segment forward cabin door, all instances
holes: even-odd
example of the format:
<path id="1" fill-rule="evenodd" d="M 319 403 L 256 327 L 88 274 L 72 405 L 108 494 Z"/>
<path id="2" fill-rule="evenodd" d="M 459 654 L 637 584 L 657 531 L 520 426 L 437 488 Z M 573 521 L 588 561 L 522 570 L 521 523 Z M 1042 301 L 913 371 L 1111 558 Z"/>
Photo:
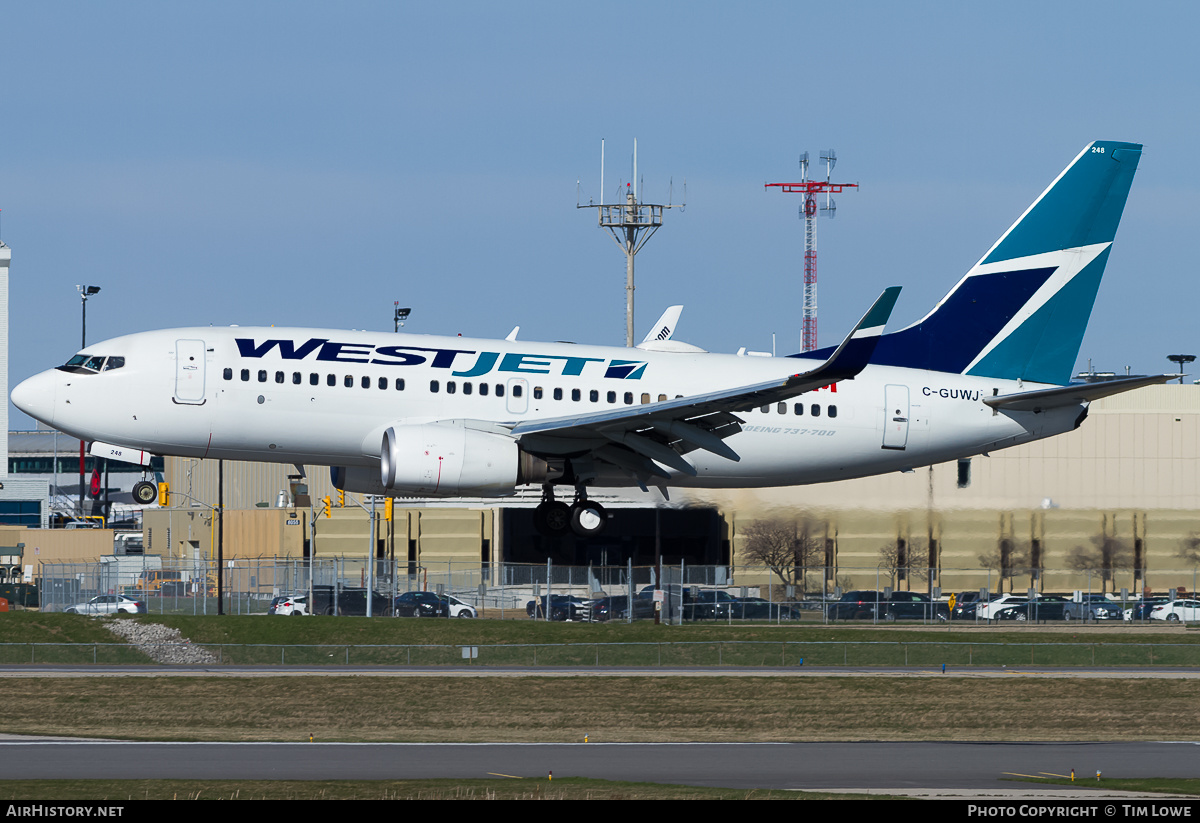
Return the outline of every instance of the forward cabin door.
<path id="1" fill-rule="evenodd" d="M 905 450 L 908 438 L 910 414 L 909 403 L 909 386 L 890 384 L 885 386 L 884 431 L 882 449 Z"/>
<path id="2" fill-rule="evenodd" d="M 198 405 L 203 403 L 205 398 L 205 372 L 206 350 L 204 340 L 176 340 L 176 382 L 174 399 L 176 403 Z"/>

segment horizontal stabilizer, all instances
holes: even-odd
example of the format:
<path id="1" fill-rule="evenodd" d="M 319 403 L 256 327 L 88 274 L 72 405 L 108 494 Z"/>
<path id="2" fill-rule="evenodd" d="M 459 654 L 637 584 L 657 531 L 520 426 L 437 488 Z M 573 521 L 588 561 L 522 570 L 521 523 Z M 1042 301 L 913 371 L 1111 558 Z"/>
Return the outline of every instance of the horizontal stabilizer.
<path id="1" fill-rule="evenodd" d="M 1097 382 L 1072 384 L 1065 386 L 982 398 L 985 404 L 997 409 L 1013 411 L 1029 411 L 1038 412 L 1055 408 L 1073 406 L 1147 386 L 1165 383 L 1180 378 L 1180 374 L 1163 374 L 1150 376 L 1126 378 Z"/>

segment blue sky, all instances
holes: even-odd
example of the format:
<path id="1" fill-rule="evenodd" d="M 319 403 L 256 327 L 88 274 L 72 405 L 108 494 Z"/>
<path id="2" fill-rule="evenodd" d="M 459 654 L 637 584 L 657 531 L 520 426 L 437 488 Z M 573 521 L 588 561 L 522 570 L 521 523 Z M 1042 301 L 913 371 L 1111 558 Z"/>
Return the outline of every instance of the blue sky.
<path id="1" fill-rule="evenodd" d="M 79 282 L 103 287 L 88 307 L 88 340 L 168 326 L 254 324 L 390 329 L 393 300 L 414 308 L 408 331 L 501 337 L 519 323 L 522 339 L 621 344 L 624 338 L 624 258 L 576 198 L 599 198 L 599 140 L 607 139 L 607 189 L 628 180 L 633 138 L 646 199 L 688 198 L 638 257 L 638 338 L 668 304 L 686 305 L 677 337 L 715 351 L 769 350 L 775 332 L 780 353 L 799 351 L 803 239 L 798 196 L 763 190 L 763 183 L 797 179 L 800 151 L 838 150 L 837 179 L 862 185 L 838 198 L 838 217 L 818 222 L 820 342 L 834 344 L 886 285 L 904 285 L 893 328 L 923 316 L 1090 139 L 1133 140 L 1147 145 L 1079 360 L 1101 370 L 1170 371 L 1166 354 L 1200 350 L 1193 318 L 1199 288 L 1187 244 L 1200 210 L 1200 169 L 1192 144 L 1200 130 L 1200 63 L 1195 42 L 1200 6 L 1193 3 L 671 3 L 291 2 L 0 3 L 0 238 L 12 247 L 10 380 L 13 384 L 72 355 L 79 341 Z M 11 409 L 15 428 L 29 420 Z"/>

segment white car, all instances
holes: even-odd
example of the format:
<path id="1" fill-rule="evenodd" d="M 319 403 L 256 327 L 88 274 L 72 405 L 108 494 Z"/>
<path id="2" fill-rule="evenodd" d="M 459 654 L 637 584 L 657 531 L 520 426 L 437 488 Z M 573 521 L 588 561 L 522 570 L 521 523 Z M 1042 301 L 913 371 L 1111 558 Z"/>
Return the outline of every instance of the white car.
<path id="1" fill-rule="evenodd" d="M 133 614 L 146 613 L 146 607 L 144 603 L 121 595 L 100 595 L 86 602 L 70 606 L 64 609 L 65 613 L 96 615 L 124 613 Z"/>
<path id="2" fill-rule="evenodd" d="M 1026 597 L 1009 593 L 998 596 L 987 602 L 979 604 L 976 610 L 976 616 L 978 620 L 990 620 L 997 610 L 1005 606 L 1027 601 Z"/>
<path id="3" fill-rule="evenodd" d="M 1184 622 L 1193 622 L 1200 621 L 1200 601 L 1189 599 L 1185 599 L 1166 603 L 1153 607 L 1149 618 L 1153 620 L 1162 620 L 1173 623 Z"/>
<path id="4" fill-rule="evenodd" d="M 298 616 L 312 614 L 308 609 L 308 594 L 296 594 L 276 597 L 268 609 L 268 614 L 284 616 Z"/>
<path id="5" fill-rule="evenodd" d="M 450 617 L 463 618 L 476 618 L 478 614 L 475 607 L 449 595 L 445 595 L 443 599 L 447 601 L 450 612 Z"/>

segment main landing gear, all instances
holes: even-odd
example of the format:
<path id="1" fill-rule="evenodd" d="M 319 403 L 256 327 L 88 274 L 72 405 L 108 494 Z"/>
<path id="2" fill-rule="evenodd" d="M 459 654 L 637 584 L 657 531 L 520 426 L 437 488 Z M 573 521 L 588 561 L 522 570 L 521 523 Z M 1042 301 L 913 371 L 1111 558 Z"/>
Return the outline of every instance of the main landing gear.
<path id="1" fill-rule="evenodd" d="M 602 533 L 607 525 L 607 515 L 605 509 L 599 504 L 587 499 L 585 486 L 576 486 L 575 502 L 570 506 L 554 498 L 553 487 L 547 484 L 543 490 L 543 500 L 536 508 L 534 514 L 534 525 L 540 533 L 550 536 L 557 536 L 566 532 L 569 527 L 579 537 L 594 537 Z"/>

